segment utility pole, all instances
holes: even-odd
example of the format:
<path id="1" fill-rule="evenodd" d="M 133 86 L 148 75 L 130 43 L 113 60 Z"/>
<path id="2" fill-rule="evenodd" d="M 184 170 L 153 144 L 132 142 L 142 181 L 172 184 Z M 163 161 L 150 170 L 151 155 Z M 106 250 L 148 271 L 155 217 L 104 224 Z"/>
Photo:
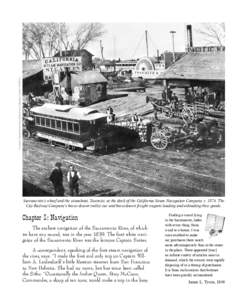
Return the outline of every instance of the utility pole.
<path id="1" fill-rule="evenodd" d="M 100 49 L 101 53 L 102 61 L 104 61 L 103 50 L 102 40 L 100 40 Z"/>
<path id="2" fill-rule="evenodd" d="M 146 29 L 145 31 L 146 45 L 147 57 L 149 57 L 148 43 L 148 32 Z"/>
<path id="3" fill-rule="evenodd" d="M 172 47 L 173 57 L 173 61 L 174 63 L 176 59 L 175 56 L 175 52 L 174 37 L 174 33 L 175 35 L 176 31 L 170 31 L 170 33 L 172 37 Z"/>
<path id="4" fill-rule="evenodd" d="M 113 40 L 113 55 L 115 61 L 116 58 L 116 38 L 114 35 Z"/>
<path id="5" fill-rule="evenodd" d="M 60 58 L 62 56 L 61 43 L 61 23 L 59 23 L 59 46 Z"/>

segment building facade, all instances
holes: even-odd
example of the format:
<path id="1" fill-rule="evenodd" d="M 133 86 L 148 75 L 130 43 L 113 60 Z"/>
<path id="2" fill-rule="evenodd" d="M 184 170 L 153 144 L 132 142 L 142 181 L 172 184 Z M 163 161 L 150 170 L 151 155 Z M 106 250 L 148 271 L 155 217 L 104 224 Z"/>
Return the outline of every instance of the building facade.
<path id="1" fill-rule="evenodd" d="M 72 101 L 80 104 L 89 105 L 98 101 L 106 99 L 107 95 L 107 80 L 100 72 L 92 70 L 84 71 L 75 74 L 71 73 L 64 78 L 60 83 L 60 86 L 66 89 L 70 88 L 69 87 L 69 82 L 71 86 L 72 97 Z"/>

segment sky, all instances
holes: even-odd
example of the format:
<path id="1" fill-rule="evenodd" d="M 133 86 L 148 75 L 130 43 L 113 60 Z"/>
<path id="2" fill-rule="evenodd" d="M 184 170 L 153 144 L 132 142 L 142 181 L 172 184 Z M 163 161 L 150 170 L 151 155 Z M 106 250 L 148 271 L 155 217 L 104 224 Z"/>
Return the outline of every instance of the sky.
<path id="1" fill-rule="evenodd" d="M 148 34 L 149 56 L 156 56 L 158 48 L 161 54 L 164 50 L 172 51 L 172 43 L 170 31 L 172 30 L 176 31 L 174 40 L 175 42 L 175 51 L 184 51 L 186 46 L 186 23 L 103 23 L 106 33 L 101 38 L 104 49 L 103 52 L 105 59 L 131 59 L 146 56 L 145 30 L 147 30 Z M 194 46 L 204 45 L 205 41 L 203 39 L 195 30 L 202 25 L 198 23 L 192 24 L 193 28 L 193 42 Z M 99 37 L 98 41 L 90 43 L 86 48 L 88 50 L 96 57 L 101 57 Z M 78 27 L 76 23 L 70 24 L 72 32 Z"/>

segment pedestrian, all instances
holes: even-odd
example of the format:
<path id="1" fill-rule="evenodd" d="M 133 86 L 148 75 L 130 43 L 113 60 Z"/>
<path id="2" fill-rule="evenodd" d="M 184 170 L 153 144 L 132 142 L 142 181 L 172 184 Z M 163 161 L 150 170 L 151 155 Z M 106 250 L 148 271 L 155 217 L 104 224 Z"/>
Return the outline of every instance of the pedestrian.
<path id="1" fill-rule="evenodd" d="M 108 107 L 106 113 L 107 111 L 107 122 L 110 123 L 115 121 L 115 114 L 113 112 L 113 108 L 110 106 Z"/>
<path id="2" fill-rule="evenodd" d="M 191 104 L 192 102 L 192 96 L 190 92 L 188 91 L 187 91 L 186 95 L 185 99 L 186 97 L 186 102 L 187 104 Z"/>
<path id="3" fill-rule="evenodd" d="M 81 177 L 80 173 L 75 170 L 73 165 L 70 165 L 69 168 L 69 170 L 67 174 L 67 180 L 69 185 L 70 195 L 70 196 L 74 196 L 74 191 L 77 197 L 79 193 L 79 180 Z"/>
<path id="4" fill-rule="evenodd" d="M 61 168 L 61 164 L 62 163 L 58 162 L 55 164 L 55 168 L 52 171 L 50 176 L 49 179 L 52 183 L 54 188 L 55 196 L 64 196 L 63 178 L 63 174 Z"/>
<path id="5" fill-rule="evenodd" d="M 203 101 L 205 104 L 209 104 L 208 93 L 206 88 L 205 87 L 202 93 L 202 97 Z"/>
<path id="6" fill-rule="evenodd" d="M 68 101 L 68 94 L 66 92 L 64 87 L 61 87 L 61 95 L 63 99 L 63 104 L 66 105 Z"/>
<path id="7" fill-rule="evenodd" d="M 112 114 L 113 112 L 113 108 L 110 106 L 108 106 L 107 109 L 107 114 Z"/>
<path id="8" fill-rule="evenodd" d="M 132 118 L 133 123 L 134 122 L 138 122 L 139 121 L 139 117 L 137 113 L 135 113 Z"/>
<path id="9" fill-rule="evenodd" d="M 34 95 L 31 91 L 28 95 L 28 104 L 29 108 L 33 108 L 31 107 L 35 106 L 36 102 L 35 103 L 36 100 Z"/>
<path id="10" fill-rule="evenodd" d="M 178 106 L 179 102 L 178 98 L 174 92 L 173 95 L 172 99 L 175 111 L 177 111 L 178 110 Z"/>
<path id="11" fill-rule="evenodd" d="M 167 98 L 168 102 L 171 102 L 172 98 L 172 91 L 170 87 L 167 87 Z"/>
<path id="12" fill-rule="evenodd" d="M 162 99 L 164 103 L 166 102 L 167 98 L 167 93 L 165 87 L 162 92 Z"/>

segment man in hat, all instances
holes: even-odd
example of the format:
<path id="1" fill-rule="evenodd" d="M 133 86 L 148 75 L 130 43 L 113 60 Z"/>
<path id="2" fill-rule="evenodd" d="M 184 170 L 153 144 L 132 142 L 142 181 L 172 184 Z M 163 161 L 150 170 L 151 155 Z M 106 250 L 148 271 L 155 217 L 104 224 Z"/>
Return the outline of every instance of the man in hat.
<path id="1" fill-rule="evenodd" d="M 162 99 L 163 103 L 166 103 L 167 99 L 167 92 L 165 87 L 162 92 Z"/>
<path id="2" fill-rule="evenodd" d="M 67 174 L 67 179 L 69 186 L 70 192 L 70 196 L 74 196 L 74 192 L 75 193 L 77 197 L 79 193 L 79 179 L 81 178 L 80 173 L 75 170 L 73 165 L 70 165 L 69 168 L 69 170 Z"/>
<path id="3" fill-rule="evenodd" d="M 178 98 L 174 92 L 173 95 L 172 100 L 175 111 L 178 111 L 178 106 L 179 102 Z"/>
<path id="4" fill-rule="evenodd" d="M 61 164 L 62 163 L 58 162 L 55 164 L 55 168 L 52 171 L 50 176 L 49 179 L 52 183 L 54 188 L 55 196 L 64 196 L 63 178 L 63 174 L 61 168 Z"/>
<path id="5" fill-rule="evenodd" d="M 36 102 L 35 103 L 36 100 L 34 95 L 31 91 L 28 95 L 28 104 L 29 108 L 33 108 L 31 107 L 35 106 Z"/>

